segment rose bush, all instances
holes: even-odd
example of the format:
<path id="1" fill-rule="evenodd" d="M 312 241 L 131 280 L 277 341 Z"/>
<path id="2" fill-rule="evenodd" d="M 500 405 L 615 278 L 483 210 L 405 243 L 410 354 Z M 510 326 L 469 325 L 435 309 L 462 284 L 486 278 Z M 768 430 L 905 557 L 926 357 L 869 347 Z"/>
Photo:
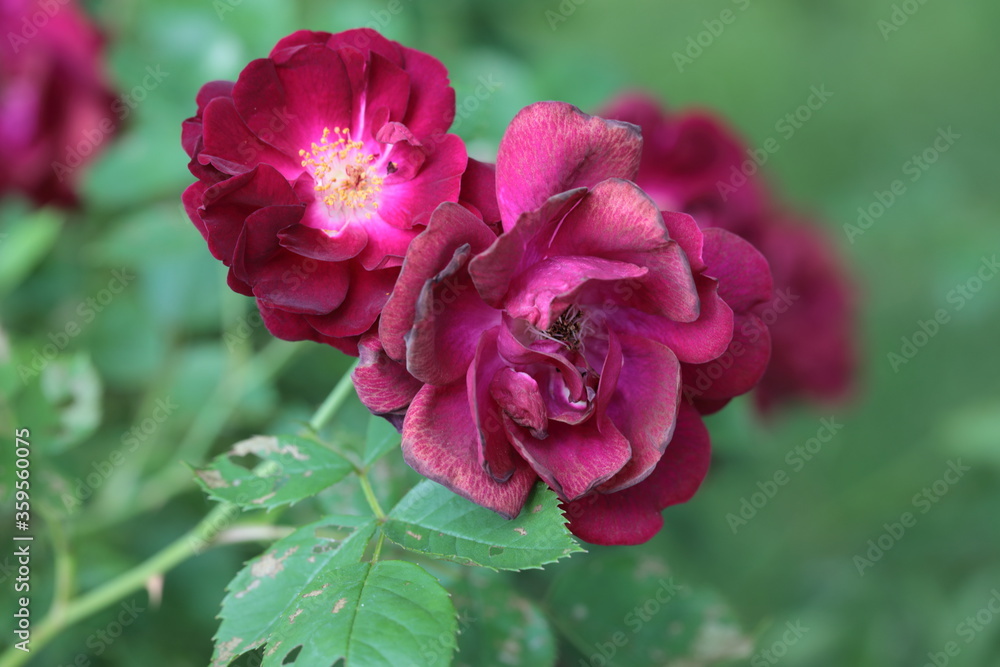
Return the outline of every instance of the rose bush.
<path id="1" fill-rule="evenodd" d="M 455 96 L 443 64 L 431 56 L 390 41 L 369 29 L 332 33 L 299 31 L 279 41 L 268 57 L 251 62 L 234 82 L 210 82 L 198 93 L 198 114 L 184 122 L 182 139 L 196 181 L 182 196 L 189 216 L 207 242 L 212 254 L 229 268 L 229 284 L 236 292 L 255 297 L 266 326 L 279 339 L 321 341 L 356 356 L 361 335 L 372 329 L 398 275 L 408 244 L 425 226 L 438 203 L 458 201 L 468 160 L 462 140 L 447 132 L 455 114 Z M 467 178 L 467 189 L 476 194 L 491 177 L 489 168 L 475 165 Z"/>
<path id="2" fill-rule="evenodd" d="M 560 495 L 569 514 L 571 531 L 589 542 L 629 545 L 647 540 L 662 526 L 661 509 L 688 499 L 700 485 L 709 465 L 709 440 L 697 409 L 711 409 L 754 386 L 766 366 L 770 341 L 756 313 L 770 299 L 771 283 L 766 261 L 748 243 L 721 229 L 702 231 L 688 215 L 664 212 L 630 180 L 640 165 L 641 139 L 636 126 L 585 115 L 571 105 L 553 102 L 530 105 L 514 118 L 499 147 L 495 185 L 502 229 L 496 230 L 463 206 L 445 203 L 434 212 L 427 229 L 411 243 L 398 281 L 380 320 L 378 340 L 368 339 L 368 361 L 354 377 L 360 394 L 402 420 L 403 458 L 420 473 L 507 517 L 518 515 L 534 482 L 540 478 Z M 722 356 L 733 340 L 735 323 L 750 321 L 764 333 L 713 383 L 713 394 L 693 403 L 682 399 L 683 373 Z"/>
<path id="3" fill-rule="evenodd" d="M 784 302 L 768 314 L 774 345 L 771 363 L 754 394 L 759 407 L 766 411 L 778 404 L 804 398 L 825 401 L 843 398 L 851 392 L 856 362 L 853 289 L 835 246 L 819 227 L 771 199 L 756 164 L 751 170 L 743 166 L 753 159 L 744 142 L 719 119 L 705 112 L 668 113 L 655 100 L 639 94 L 627 94 L 610 103 L 600 114 L 640 125 L 644 136 L 644 149 L 636 181 L 661 207 L 690 213 L 702 228 L 718 227 L 742 236 L 762 252 L 771 266 L 776 293 L 784 295 Z"/>

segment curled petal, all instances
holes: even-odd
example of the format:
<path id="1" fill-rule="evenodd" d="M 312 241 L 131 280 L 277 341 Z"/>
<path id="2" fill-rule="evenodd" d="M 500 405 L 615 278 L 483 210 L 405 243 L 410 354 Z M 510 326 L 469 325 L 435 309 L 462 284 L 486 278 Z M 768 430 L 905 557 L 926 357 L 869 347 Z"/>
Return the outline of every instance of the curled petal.
<path id="1" fill-rule="evenodd" d="M 413 400 L 403 424 L 402 452 L 407 463 L 420 474 L 443 485 L 473 502 L 497 512 L 507 518 L 513 518 L 518 515 L 537 477 L 530 467 L 521 461 L 506 482 L 498 482 L 482 468 L 478 460 L 479 436 L 472 415 L 464 383 L 456 383 L 445 387 L 424 386 Z"/>
<path id="2" fill-rule="evenodd" d="M 406 335 L 406 366 L 410 373 L 428 383 L 441 385 L 453 382 L 465 374 L 475 353 L 475 343 L 482 333 L 499 322 L 500 314 L 483 303 L 473 287 L 466 271 L 470 250 L 470 245 L 466 244 L 456 250 L 449 264 L 439 273 L 425 283 L 418 298 L 412 328 Z"/>
<path id="3" fill-rule="evenodd" d="M 446 267 L 453 258 L 455 251 L 464 244 L 468 244 L 472 253 L 480 252 L 496 239 L 495 233 L 481 220 L 459 205 L 445 202 L 435 211 L 427 228 L 411 242 L 399 278 L 382 314 L 380 322 L 380 335 L 387 354 L 391 357 L 401 361 L 406 358 L 405 336 L 412 329 L 416 316 L 417 302 L 425 284 Z"/>
<path id="4" fill-rule="evenodd" d="M 592 418 L 581 424 L 569 425 L 554 420 L 549 422 L 548 437 L 544 440 L 537 439 L 505 415 L 504 421 L 513 446 L 547 484 L 564 500 L 571 501 L 586 495 L 611 478 L 626 465 L 630 457 L 631 449 L 628 441 L 609 419 Z"/>
<path id="5" fill-rule="evenodd" d="M 391 359 L 385 354 L 377 335 L 369 334 L 362 337 L 359 344 L 359 362 L 352 374 L 352 379 L 360 400 L 373 414 L 384 417 L 400 429 L 406 410 L 423 384 L 411 376 L 402 364 Z"/>
<path id="6" fill-rule="evenodd" d="M 606 414 L 631 443 L 632 456 L 624 468 L 598 490 L 602 493 L 613 493 L 637 484 L 651 474 L 672 438 L 681 396 L 681 365 L 670 349 L 652 340 L 631 336 L 621 336 L 621 371 L 616 384 L 616 390 L 610 398 Z"/>
<path id="7" fill-rule="evenodd" d="M 545 201 L 539 209 L 525 213 L 519 218 L 513 228 L 496 238 L 492 246 L 474 258 L 469 269 L 478 290 L 486 302 L 495 307 L 500 307 L 514 277 L 519 272 L 543 258 L 543 250 L 556 226 L 565 214 L 585 196 L 586 190 L 581 188 L 559 194 Z"/>

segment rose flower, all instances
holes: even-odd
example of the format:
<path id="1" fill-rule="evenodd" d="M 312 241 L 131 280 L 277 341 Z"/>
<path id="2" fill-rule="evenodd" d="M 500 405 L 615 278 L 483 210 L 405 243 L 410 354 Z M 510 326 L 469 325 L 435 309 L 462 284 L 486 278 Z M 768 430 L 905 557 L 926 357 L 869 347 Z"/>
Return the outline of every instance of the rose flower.
<path id="1" fill-rule="evenodd" d="M 12 191 L 21 192 L 38 205 L 74 206 L 77 202 L 76 188 L 81 174 L 80 169 L 98 153 L 117 131 L 118 118 L 114 111 L 115 95 L 108 83 L 103 58 L 103 40 L 96 28 L 74 2 L 44 3 L 32 0 L 0 0 L 0 31 L 5 43 L 0 52 L 0 155 L 0 194 Z"/>
<path id="2" fill-rule="evenodd" d="M 854 296 L 846 271 L 834 245 L 819 226 L 787 211 L 769 198 L 752 151 L 721 120 L 703 112 L 667 113 L 655 100 L 634 93 L 613 101 L 601 114 L 641 126 L 645 143 L 636 182 L 662 207 L 691 214 L 702 228 L 719 227 L 744 237 L 764 254 L 770 264 L 777 298 L 765 315 L 774 343 L 770 365 L 754 394 L 758 406 L 765 412 L 778 403 L 804 399 L 832 401 L 849 395 L 855 374 Z M 692 379 L 693 392 L 701 391 Z"/>
<path id="3" fill-rule="evenodd" d="M 387 40 L 372 30 L 362 29 L 335 34 L 301 31 L 279 41 L 268 58 L 252 61 L 234 82 L 210 82 L 198 93 L 198 114 L 183 124 L 183 146 L 191 158 L 189 169 L 198 180 L 185 191 L 183 199 L 190 218 L 206 240 L 212 254 L 229 268 L 228 284 L 239 293 L 254 297 L 267 327 L 279 339 L 320 341 L 357 356 L 360 336 L 372 328 L 396 280 L 407 246 L 426 224 L 438 203 L 457 201 L 468 157 L 460 138 L 446 133 L 455 115 L 455 97 L 443 65 L 433 57 Z"/>
<path id="4" fill-rule="evenodd" d="M 566 103 L 532 104 L 515 117 L 501 142 L 496 169 L 496 188 L 502 234 L 460 205 L 443 203 L 410 247 L 397 285 L 381 317 L 379 332 L 388 370 L 392 361 L 403 363 L 420 387 L 402 422 L 403 456 L 415 470 L 479 504 L 512 518 L 519 513 L 533 484 L 540 478 L 559 494 L 568 513 L 570 529 L 587 542 L 631 545 L 648 540 L 662 527 L 661 509 L 690 499 L 706 473 L 710 455 L 708 435 L 694 406 L 682 399 L 684 367 L 711 362 L 727 352 L 738 316 L 763 330 L 754 346 L 715 380 L 711 401 L 723 401 L 754 386 L 766 366 L 769 337 L 754 313 L 771 298 L 771 282 L 765 259 L 746 242 L 722 230 L 701 231 L 689 215 L 663 212 L 631 181 L 639 164 L 641 140 L 637 127 L 586 115 Z M 362 383 L 383 377 L 383 386 L 363 389 L 384 397 L 393 372 L 363 376 Z"/>

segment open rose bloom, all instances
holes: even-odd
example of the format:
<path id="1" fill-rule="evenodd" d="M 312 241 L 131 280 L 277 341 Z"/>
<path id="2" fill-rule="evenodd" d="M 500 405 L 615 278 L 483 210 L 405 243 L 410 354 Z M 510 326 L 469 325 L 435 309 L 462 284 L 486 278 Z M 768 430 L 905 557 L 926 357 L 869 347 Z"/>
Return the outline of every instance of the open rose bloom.
<path id="1" fill-rule="evenodd" d="M 361 335 L 371 330 L 395 283 L 408 245 L 427 223 L 438 203 L 458 201 L 468 160 L 462 140 L 446 133 L 455 114 L 455 97 L 443 65 L 433 57 L 402 46 L 366 29 L 335 34 L 301 31 L 281 40 L 268 57 L 251 62 L 234 82 L 210 82 L 198 93 L 198 114 L 183 124 L 183 143 L 196 181 L 182 197 L 190 217 L 206 240 L 213 255 L 229 268 L 229 285 L 238 292 L 255 298 L 268 329 L 280 339 L 320 341 L 356 356 Z"/>
<path id="2" fill-rule="evenodd" d="M 501 142 L 496 169 L 496 197 L 502 228 L 499 233 L 466 207 L 445 202 L 435 210 L 426 229 L 412 241 L 398 281 L 382 315 L 377 344 L 372 340 L 367 373 L 354 376 L 361 396 L 403 404 L 416 392 L 402 422 L 403 455 L 413 469 L 479 504 L 512 518 L 520 512 L 534 482 L 541 479 L 562 498 L 572 531 L 587 542 L 632 545 L 648 540 L 662 527 L 661 509 L 688 500 L 705 477 L 710 457 L 709 439 L 700 415 L 751 389 L 765 371 L 771 341 L 757 313 L 771 298 L 771 280 L 766 261 L 749 243 L 721 229 L 701 230 L 688 214 L 663 212 L 634 182 L 643 144 L 637 127 L 586 115 L 570 105 L 552 102 L 528 106 L 514 119 Z M 759 334 L 697 400 L 685 400 L 682 390 L 685 375 L 722 356 L 746 325 Z"/>
<path id="3" fill-rule="evenodd" d="M 82 174 L 81 168 L 102 150 L 117 131 L 118 115 L 114 112 L 115 94 L 108 83 L 101 35 L 75 2 L 42 3 L 37 0 L 0 0 L 0 32 L 3 36 L 3 45 L 0 49 L 0 171 L 0 194 L 17 190 L 38 205 L 74 206 L 77 202 L 76 188 Z"/>
<path id="4" fill-rule="evenodd" d="M 776 299 L 765 315 L 775 346 L 770 366 L 754 393 L 758 406 L 766 411 L 779 403 L 807 399 L 827 402 L 847 397 L 853 385 L 856 362 L 854 331 L 854 292 L 835 246 L 817 225 L 773 202 L 743 141 L 720 120 L 704 112 L 667 113 L 656 101 L 642 95 L 630 94 L 616 100 L 600 113 L 605 116 L 640 125 L 645 143 L 636 182 L 663 208 L 689 212 L 703 228 L 718 227 L 742 236 L 760 250 L 768 260 L 774 277 Z M 710 383 L 703 374 L 691 386 L 693 393 Z"/>

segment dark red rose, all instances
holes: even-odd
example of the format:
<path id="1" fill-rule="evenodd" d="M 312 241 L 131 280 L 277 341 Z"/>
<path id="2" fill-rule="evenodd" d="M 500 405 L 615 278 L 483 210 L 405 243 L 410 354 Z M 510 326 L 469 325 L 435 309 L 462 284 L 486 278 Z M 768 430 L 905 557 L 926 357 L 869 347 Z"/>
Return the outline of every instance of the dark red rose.
<path id="1" fill-rule="evenodd" d="M 769 326 L 773 344 L 770 365 L 755 394 L 758 406 L 765 410 L 781 402 L 809 399 L 825 402 L 842 398 L 850 392 L 855 372 L 855 322 L 853 290 L 835 246 L 822 232 L 820 226 L 810 224 L 772 200 L 760 174 L 760 160 L 724 121 L 704 111 L 667 112 L 655 100 L 640 94 L 629 94 L 614 100 L 601 114 L 640 125 L 644 139 L 642 159 L 636 181 L 662 208 L 690 213 L 702 228 L 718 227 L 740 235 L 761 251 L 771 266 L 776 298 L 762 313 Z M 714 404 L 711 374 L 719 371 L 711 365 L 684 377 L 688 395 L 703 398 L 703 408 Z M 735 345 L 757 336 L 757 329 L 751 325 L 738 325 Z"/>
<path id="2" fill-rule="evenodd" d="M 301 31 L 279 41 L 268 58 L 252 61 L 234 82 L 209 82 L 198 94 L 198 114 L 184 123 L 182 139 L 197 181 L 184 192 L 185 207 L 214 255 L 229 267 L 229 284 L 235 291 L 255 298 L 268 329 L 280 339 L 320 341 L 357 356 L 360 337 L 372 328 L 393 287 L 409 242 L 424 228 L 438 203 L 458 201 L 468 159 L 461 139 L 446 133 L 454 117 L 454 93 L 443 65 L 431 56 L 387 40 L 373 30 L 361 29 L 335 34 Z"/>
<path id="3" fill-rule="evenodd" d="M 547 101 L 524 108 L 511 123 L 500 145 L 496 170 L 496 206 L 501 222 L 499 230 L 459 204 L 442 204 L 408 250 L 399 280 L 381 318 L 378 338 L 370 336 L 354 382 L 368 407 L 402 425 L 403 458 L 417 471 L 477 503 L 510 517 L 518 515 L 533 484 L 540 478 L 562 498 L 572 531 L 587 542 L 631 545 L 648 540 L 662 527 L 661 510 L 691 497 L 706 474 L 710 456 L 708 435 L 694 406 L 682 398 L 682 380 L 688 371 L 723 356 L 734 337 L 734 325 L 748 323 L 761 331 L 746 353 L 714 379 L 713 393 L 697 400 L 719 404 L 754 386 L 766 366 L 769 337 L 756 313 L 772 296 L 766 261 L 749 243 L 721 229 L 702 231 L 688 214 L 664 213 L 631 181 L 639 162 L 641 140 L 635 126 L 588 116 L 570 105 Z M 478 212 L 492 209 L 480 192 Z"/>

